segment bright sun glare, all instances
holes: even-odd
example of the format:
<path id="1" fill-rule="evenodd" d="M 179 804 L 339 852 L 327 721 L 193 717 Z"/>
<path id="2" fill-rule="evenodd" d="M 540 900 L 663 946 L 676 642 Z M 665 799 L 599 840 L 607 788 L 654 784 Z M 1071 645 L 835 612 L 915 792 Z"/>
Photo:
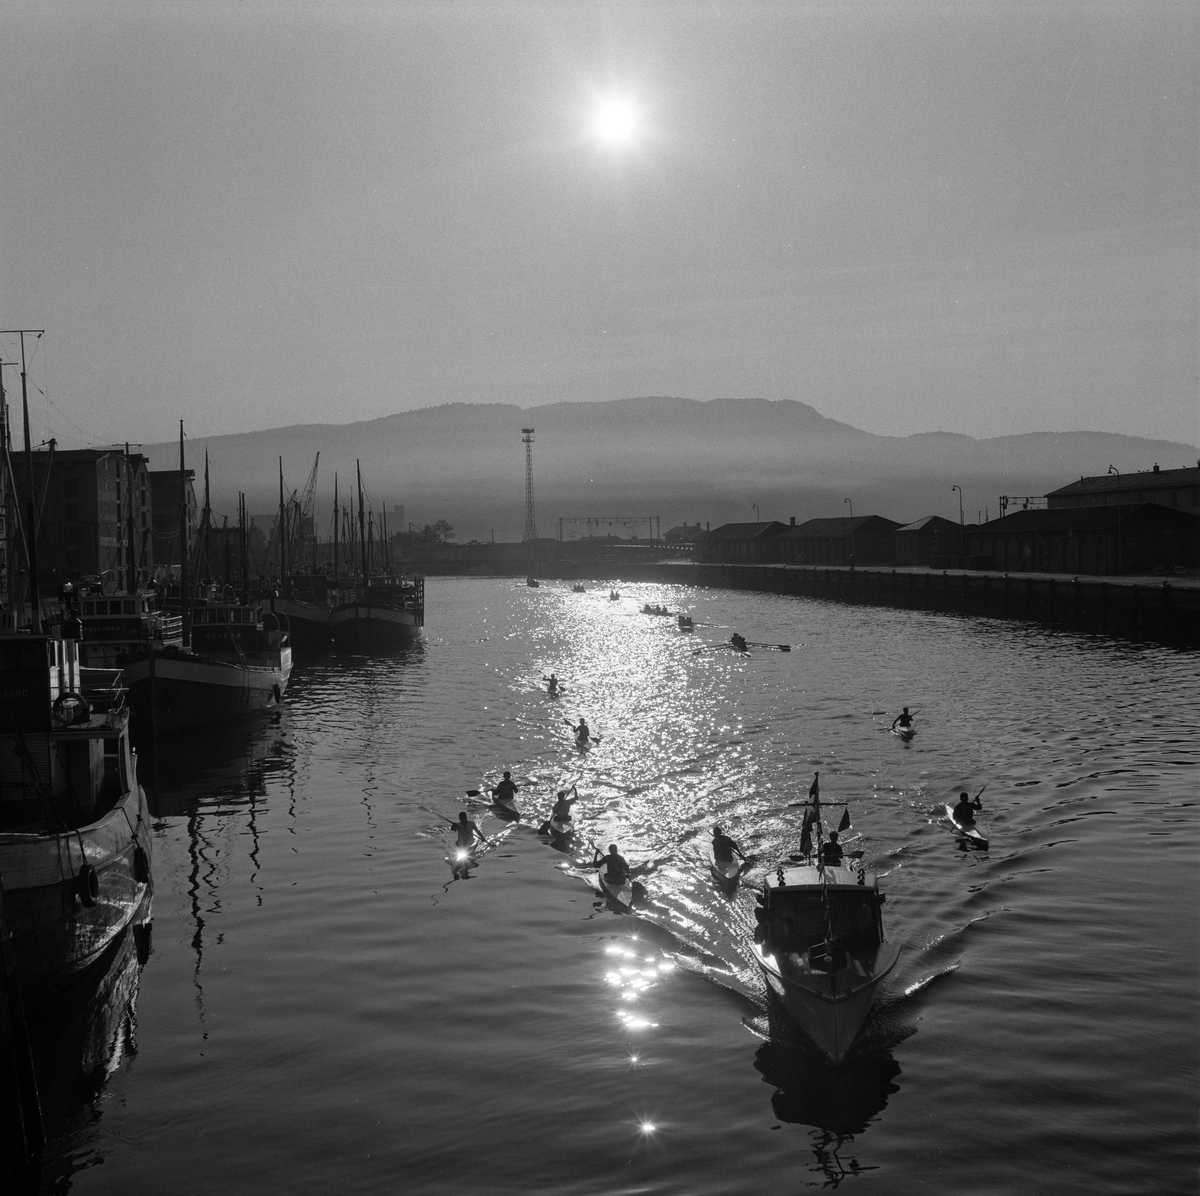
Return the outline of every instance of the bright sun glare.
<path id="1" fill-rule="evenodd" d="M 637 113 L 631 101 L 623 98 L 608 98 L 600 102 L 597 108 L 593 125 L 596 135 L 603 141 L 613 146 L 629 143 L 633 138 L 637 129 Z"/>

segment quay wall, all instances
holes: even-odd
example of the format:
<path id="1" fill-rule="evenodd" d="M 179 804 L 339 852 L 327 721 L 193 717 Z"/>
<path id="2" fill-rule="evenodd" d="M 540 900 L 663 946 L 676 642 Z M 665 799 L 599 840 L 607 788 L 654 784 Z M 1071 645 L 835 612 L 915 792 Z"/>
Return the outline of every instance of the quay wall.
<path id="1" fill-rule="evenodd" d="M 1025 620 L 1099 634 L 1165 642 L 1182 646 L 1200 646 L 1200 585 L 1193 579 L 1126 579 L 903 568 L 866 568 L 752 564 L 638 563 L 622 570 L 623 580 L 707 586 L 758 591 L 847 603 L 949 612 L 1005 619 Z"/>

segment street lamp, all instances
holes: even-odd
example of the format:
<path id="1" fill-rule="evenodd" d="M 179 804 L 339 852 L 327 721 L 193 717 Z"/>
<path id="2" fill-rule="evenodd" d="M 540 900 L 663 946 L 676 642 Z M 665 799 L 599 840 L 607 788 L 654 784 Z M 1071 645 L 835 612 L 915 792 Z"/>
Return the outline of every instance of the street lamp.
<path id="1" fill-rule="evenodd" d="M 1123 572 L 1122 549 L 1121 520 L 1120 505 L 1120 491 L 1121 487 L 1120 472 L 1116 467 L 1110 464 L 1107 471 L 1108 474 L 1115 474 L 1117 478 L 1117 500 L 1116 504 L 1117 512 L 1116 520 L 1117 528 L 1118 554 L 1118 573 Z"/>
<path id="2" fill-rule="evenodd" d="M 959 498 L 960 524 L 960 567 L 962 567 L 965 557 L 965 527 L 963 509 L 963 500 L 962 489 L 960 485 L 952 485 L 952 492 L 957 491 Z"/>
<path id="3" fill-rule="evenodd" d="M 854 530 L 852 521 L 850 532 L 851 542 L 850 564 L 853 568 L 854 560 Z M 853 521 L 853 504 L 851 498 L 844 498 L 844 503 L 850 505 L 850 519 Z"/>
<path id="4" fill-rule="evenodd" d="M 760 521 L 759 507 L 757 503 L 752 503 L 751 506 L 755 510 L 756 518 L 756 522 Z"/>

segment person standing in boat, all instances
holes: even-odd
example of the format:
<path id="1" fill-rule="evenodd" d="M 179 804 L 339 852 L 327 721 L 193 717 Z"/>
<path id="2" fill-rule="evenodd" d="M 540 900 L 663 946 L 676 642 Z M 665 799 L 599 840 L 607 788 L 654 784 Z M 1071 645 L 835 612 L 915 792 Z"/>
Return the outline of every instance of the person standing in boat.
<path id="1" fill-rule="evenodd" d="M 835 830 L 830 832 L 828 841 L 820 847 L 820 863 L 827 866 L 840 866 L 844 858 L 844 851 L 839 841 L 839 833 Z"/>
<path id="2" fill-rule="evenodd" d="M 898 728 L 903 731 L 908 731 L 912 730 L 913 716 L 909 711 L 907 705 L 900 714 L 894 719 L 890 729 L 894 730 Z"/>
<path id="3" fill-rule="evenodd" d="M 513 802 L 519 787 L 511 779 L 511 772 L 505 771 L 501 782 L 491 790 L 492 796 L 503 802 Z"/>
<path id="4" fill-rule="evenodd" d="M 953 819 L 963 825 L 973 825 L 975 818 L 975 811 L 983 809 L 978 795 L 972 800 L 967 792 L 961 792 L 959 799 L 953 810 Z"/>
<path id="5" fill-rule="evenodd" d="M 469 850 L 477 840 L 483 843 L 487 842 L 475 822 L 469 819 L 467 813 L 463 810 L 458 817 L 458 822 L 454 824 L 456 831 L 456 848 Z"/>
<path id="6" fill-rule="evenodd" d="M 607 855 L 603 855 L 595 848 L 593 865 L 605 868 L 606 881 L 612 886 L 617 887 L 623 885 L 630 875 L 630 868 L 626 860 L 620 855 L 616 844 L 609 844 Z"/>
<path id="7" fill-rule="evenodd" d="M 590 742 L 591 736 L 590 730 L 583 716 L 581 716 L 578 726 L 571 728 L 578 743 L 582 744 L 586 744 Z"/>
<path id="8" fill-rule="evenodd" d="M 712 847 L 714 860 L 719 863 L 732 862 L 735 854 L 745 863 L 746 858 L 738 843 L 724 833 L 721 825 L 715 825 L 712 830 Z"/>

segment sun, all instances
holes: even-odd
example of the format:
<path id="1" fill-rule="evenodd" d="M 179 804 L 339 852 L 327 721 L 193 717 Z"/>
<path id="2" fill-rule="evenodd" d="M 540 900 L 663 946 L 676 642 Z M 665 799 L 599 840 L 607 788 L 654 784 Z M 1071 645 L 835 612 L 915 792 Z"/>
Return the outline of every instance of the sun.
<path id="1" fill-rule="evenodd" d="M 609 145 L 618 146 L 629 144 L 635 139 L 638 129 L 638 113 L 632 101 L 623 97 L 608 97 L 598 102 L 593 119 L 593 130 L 598 139 Z"/>

